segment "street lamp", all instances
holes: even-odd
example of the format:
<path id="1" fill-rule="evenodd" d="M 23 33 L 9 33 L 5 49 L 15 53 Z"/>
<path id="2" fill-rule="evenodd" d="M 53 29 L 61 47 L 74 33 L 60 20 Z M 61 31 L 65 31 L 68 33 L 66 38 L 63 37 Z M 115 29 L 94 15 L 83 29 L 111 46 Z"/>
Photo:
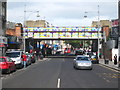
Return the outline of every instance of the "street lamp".
<path id="1" fill-rule="evenodd" d="M 99 22 L 100 15 L 99 8 L 99 4 L 98 7 L 98 51 L 97 56 L 98 54 L 98 61 L 99 59 L 99 46 L 100 42 L 99 38 L 100 30 L 99 32 L 100 26 L 100 20 Z"/>
<path id="2" fill-rule="evenodd" d="M 85 12 L 84 19 L 88 17 L 87 16 L 86 14 L 89 13 L 85 11 L 84 14 Z M 83 40 L 83 47 L 85 50 L 85 40 Z M 85 31 L 84 34 L 85 36 Z"/>
<path id="3" fill-rule="evenodd" d="M 26 27 L 26 13 L 29 12 L 33 13 L 37 13 L 37 17 L 40 17 L 39 12 L 40 11 L 26 11 L 26 6 L 25 4 L 24 13 L 24 25 L 22 26 Z M 25 37 L 23 37 L 24 41 L 24 53 L 25 51 L 25 45 L 26 47 L 25 42 Z M 23 35 L 25 32 L 24 30 Z"/>
<path id="4" fill-rule="evenodd" d="M 118 65 L 120 68 L 120 0 L 118 2 L 118 16 L 119 24 L 118 37 L 118 60 L 119 58 L 118 62 L 119 60 L 119 65 Z"/>

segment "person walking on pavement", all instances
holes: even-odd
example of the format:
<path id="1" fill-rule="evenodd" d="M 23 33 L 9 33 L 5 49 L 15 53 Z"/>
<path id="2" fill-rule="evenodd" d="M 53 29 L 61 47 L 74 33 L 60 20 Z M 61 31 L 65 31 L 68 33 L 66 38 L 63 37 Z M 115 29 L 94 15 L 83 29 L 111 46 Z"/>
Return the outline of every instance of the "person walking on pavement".
<path id="1" fill-rule="evenodd" d="M 120 57 L 119 55 L 118 64 L 119 69 L 120 67 Z"/>
<path id="2" fill-rule="evenodd" d="M 114 65 L 117 65 L 117 54 L 115 54 L 114 59 Z"/>
<path id="3" fill-rule="evenodd" d="M 40 58 L 40 49 L 37 48 L 36 52 L 37 60 L 41 59 Z"/>
<path id="4" fill-rule="evenodd" d="M 24 53 L 23 52 L 22 59 L 24 67 L 25 69 L 26 67 L 27 55 Z"/>

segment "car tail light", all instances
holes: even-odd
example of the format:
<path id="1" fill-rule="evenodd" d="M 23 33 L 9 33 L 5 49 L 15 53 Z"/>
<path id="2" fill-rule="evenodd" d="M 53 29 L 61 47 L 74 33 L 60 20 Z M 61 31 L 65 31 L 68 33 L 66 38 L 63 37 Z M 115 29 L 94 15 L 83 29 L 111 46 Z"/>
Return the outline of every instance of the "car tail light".
<path id="1" fill-rule="evenodd" d="M 34 58 L 34 56 L 31 57 Z"/>
<path id="2" fill-rule="evenodd" d="M 1 64 L 1 68 L 3 69 L 7 69 L 9 67 L 8 63 L 4 62 L 2 63 Z"/>

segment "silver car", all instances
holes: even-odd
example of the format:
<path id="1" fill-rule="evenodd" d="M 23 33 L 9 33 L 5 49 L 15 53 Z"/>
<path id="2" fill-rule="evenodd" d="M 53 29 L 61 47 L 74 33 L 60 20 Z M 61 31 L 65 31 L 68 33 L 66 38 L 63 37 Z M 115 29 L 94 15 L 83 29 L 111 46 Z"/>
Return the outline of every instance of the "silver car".
<path id="1" fill-rule="evenodd" d="M 76 59 L 74 59 L 73 64 L 74 68 L 77 69 L 88 69 L 92 70 L 92 63 L 89 57 L 83 55 L 80 55 L 76 56 Z"/>

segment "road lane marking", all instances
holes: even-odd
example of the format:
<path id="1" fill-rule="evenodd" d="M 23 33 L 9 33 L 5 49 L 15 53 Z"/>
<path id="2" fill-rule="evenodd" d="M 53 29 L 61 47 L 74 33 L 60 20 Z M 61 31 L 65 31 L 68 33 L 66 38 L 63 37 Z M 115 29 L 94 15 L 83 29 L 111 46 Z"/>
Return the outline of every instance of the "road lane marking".
<path id="1" fill-rule="evenodd" d="M 60 78 L 58 78 L 57 84 L 57 88 L 60 88 Z"/>
<path id="2" fill-rule="evenodd" d="M 119 73 L 119 71 L 112 69 L 103 65 L 99 64 L 99 66 L 101 66 L 105 68 L 109 69 L 115 72 Z"/>
<path id="3" fill-rule="evenodd" d="M 109 83 L 111 82 L 109 80 L 105 80 Z"/>
<path id="4" fill-rule="evenodd" d="M 102 78 L 105 80 L 106 80 L 106 78 Z"/>

